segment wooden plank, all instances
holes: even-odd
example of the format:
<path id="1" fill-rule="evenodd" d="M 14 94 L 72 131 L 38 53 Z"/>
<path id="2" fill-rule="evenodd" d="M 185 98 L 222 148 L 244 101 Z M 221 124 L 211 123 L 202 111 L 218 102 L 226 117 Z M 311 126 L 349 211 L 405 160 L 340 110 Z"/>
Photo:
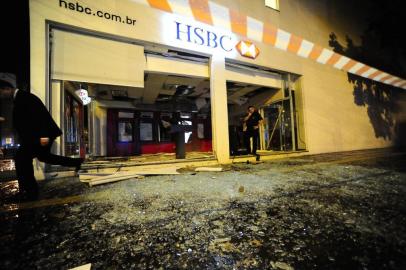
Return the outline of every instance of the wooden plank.
<path id="1" fill-rule="evenodd" d="M 109 183 L 125 180 L 135 178 L 140 178 L 144 176 L 136 175 L 127 175 L 125 176 L 113 177 L 107 178 L 103 177 L 95 178 L 92 180 L 88 182 L 90 186 L 92 186 Z M 101 179 L 98 178 L 103 178 Z"/>
<path id="2" fill-rule="evenodd" d="M 118 172 L 120 173 L 109 174 L 111 175 L 100 176 L 92 178 L 89 182 L 97 181 L 101 180 L 117 178 L 122 177 L 134 177 L 139 175 L 140 174 L 132 173 L 126 173 Z"/>
<path id="3" fill-rule="evenodd" d="M 135 169 L 136 170 L 131 170 L 132 173 L 136 173 L 140 175 L 176 175 L 181 173 L 177 172 L 177 168 L 175 167 L 164 167 L 162 168 L 151 168 L 139 170 Z"/>
<path id="4" fill-rule="evenodd" d="M 171 167 L 167 168 L 158 168 L 138 170 L 124 171 L 117 172 L 113 174 L 99 176 L 88 180 L 89 185 L 92 186 L 101 184 L 114 182 L 133 178 L 140 178 L 141 175 L 175 175 L 179 174 L 176 167 Z"/>
<path id="5" fill-rule="evenodd" d="M 71 270 L 90 270 L 91 268 L 91 263 L 84 265 L 70 269 Z"/>
<path id="6" fill-rule="evenodd" d="M 220 167 L 198 167 L 194 170 L 197 171 L 215 172 L 218 172 L 222 171 L 222 168 Z"/>
<path id="7" fill-rule="evenodd" d="M 87 182 L 91 181 L 96 178 L 101 177 L 106 177 L 106 179 L 112 177 L 118 176 L 135 175 L 133 174 L 140 175 L 175 175 L 179 174 L 176 167 L 169 167 L 165 168 L 152 168 L 134 169 L 127 171 L 121 171 L 113 173 L 83 173 L 79 174 L 79 179 L 83 182 Z"/>
<path id="8" fill-rule="evenodd" d="M 110 173 L 79 173 L 79 180 L 83 182 L 86 182 L 94 178 L 102 176 L 113 175 Z"/>

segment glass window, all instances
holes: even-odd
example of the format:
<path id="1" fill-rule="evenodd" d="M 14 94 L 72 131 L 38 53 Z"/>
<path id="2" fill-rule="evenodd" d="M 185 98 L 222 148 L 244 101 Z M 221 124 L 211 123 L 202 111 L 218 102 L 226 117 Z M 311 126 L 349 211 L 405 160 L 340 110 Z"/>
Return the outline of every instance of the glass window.
<path id="1" fill-rule="evenodd" d="M 140 121 L 140 137 L 141 141 L 153 141 L 153 123 L 144 119 Z"/>
<path id="2" fill-rule="evenodd" d="M 70 156 L 74 156 L 79 155 L 83 125 L 82 119 L 83 115 L 83 107 L 76 98 L 67 91 L 65 91 L 64 117 L 65 135 L 65 155 Z"/>
<path id="3" fill-rule="evenodd" d="M 133 142 L 133 124 L 132 122 L 124 121 L 119 121 L 118 124 L 118 141 L 121 142 Z"/>
<path id="4" fill-rule="evenodd" d="M 172 113 L 167 113 L 164 112 L 160 113 L 160 121 L 161 121 L 158 126 L 159 142 L 171 141 L 170 125 L 173 123 L 172 116 L 173 118 Z"/>
<path id="5" fill-rule="evenodd" d="M 273 8 L 271 9 L 279 10 L 279 0 L 265 0 L 265 6 L 268 7 Z"/>

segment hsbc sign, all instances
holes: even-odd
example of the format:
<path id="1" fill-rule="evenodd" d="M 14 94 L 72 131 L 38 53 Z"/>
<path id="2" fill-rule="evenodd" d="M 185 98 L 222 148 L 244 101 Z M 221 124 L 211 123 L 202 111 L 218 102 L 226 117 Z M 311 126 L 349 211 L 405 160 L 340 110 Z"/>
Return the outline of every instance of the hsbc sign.
<path id="1" fill-rule="evenodd" d="M 235 45 L 231 36 L 218 34 L 218 33 L 198 27 L 193 27 L 192 25 L 186 24 L 180 23 L 182 22 L 175 21 L 176 25 L 176 39 L 179 40 L 214 49 L 218 48 L 226 52 L 232 51 Z"/>
<path id="2" fill-rule="evenodd" d="M 258 56 L 260 51 L 259 50 L 257 46 L 256 48 L 256 45 L 249 41 L 240 41 L 236 46 L 236 48 L 238 51 L 242 56 L 254 59 Z"/>
<path id="3" fill-rule="evenodd" d="M 242 56 L 250 58 L 255 59 L 259 53 L 259 49 L 252 42 L 248 41 L 238 41 L 231 35 L 220 33 L 213 30 L 209 30 L 202 27 L 197 27 L 187 23 L 183 23 L 179 21 L 175 21 L 176 27 L 176 39 L 182 42 L 186 42 L 192 45 L 202 46 L 209 49 L 218 49 L 226 53 L 233 52 L 231 51 L 237 50 L 240 54 Z"/>

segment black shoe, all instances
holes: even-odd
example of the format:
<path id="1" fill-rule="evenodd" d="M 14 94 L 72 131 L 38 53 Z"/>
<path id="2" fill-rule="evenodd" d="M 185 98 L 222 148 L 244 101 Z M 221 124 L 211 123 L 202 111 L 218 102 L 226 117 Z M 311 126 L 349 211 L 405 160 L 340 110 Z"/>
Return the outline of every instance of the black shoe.
<path id="1" fill-rule="evenodd" d="M 260 161 L 260 156 L 256 154 L 256 161 Z"/>

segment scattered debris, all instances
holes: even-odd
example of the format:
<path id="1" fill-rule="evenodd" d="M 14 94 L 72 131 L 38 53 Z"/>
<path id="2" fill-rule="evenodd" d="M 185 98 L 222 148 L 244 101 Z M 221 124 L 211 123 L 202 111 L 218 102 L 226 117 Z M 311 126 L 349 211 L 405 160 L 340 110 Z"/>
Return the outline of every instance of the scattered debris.
<path id="1" fill-rule="evenodd" d="M 156 177 L 149 177 L 147 181 L 126 181 L 117 184 L 90 189 L 72 177 L 39 182 L 42 197 L 37 203 L 17 204 L 3 207 L 0 217 L 2 228 L 1 240 L 6 244 L 0 250 L 0 269 L 65 269 L 91 262 L 92 269 L 113 269 L 119 267 L 125 269 L 255 269 L 289 270 L 298 269 L 403 269 L 406 262 L 404 254 L 406 240 L 405 214 L 405 165 L 406 156 L 402 159 L 374 158 L 369 161 L 348 162 L 344 165 L 335 163 L 337 159 L 335 154 L 327 156 L 311 156 L 312 163 L 294 159 L 266 162 L 262 165 L 239 163 L 224 166 L 221 174 L 215 172 L 197 173 L 193 176 L 194 168 L 180 170 L 181 175 L 160 175 Z M 4 197 L 18 190 L 17 182 L 0 185 Z M 135 171 L 122 171 L 116 174 L 139 173 Z M 90 180 L 98 177 L 115 175 L 111 170 L 111 174 L 94 176 Z M 23 250 L 25 256 L 19 256 Z"/>

